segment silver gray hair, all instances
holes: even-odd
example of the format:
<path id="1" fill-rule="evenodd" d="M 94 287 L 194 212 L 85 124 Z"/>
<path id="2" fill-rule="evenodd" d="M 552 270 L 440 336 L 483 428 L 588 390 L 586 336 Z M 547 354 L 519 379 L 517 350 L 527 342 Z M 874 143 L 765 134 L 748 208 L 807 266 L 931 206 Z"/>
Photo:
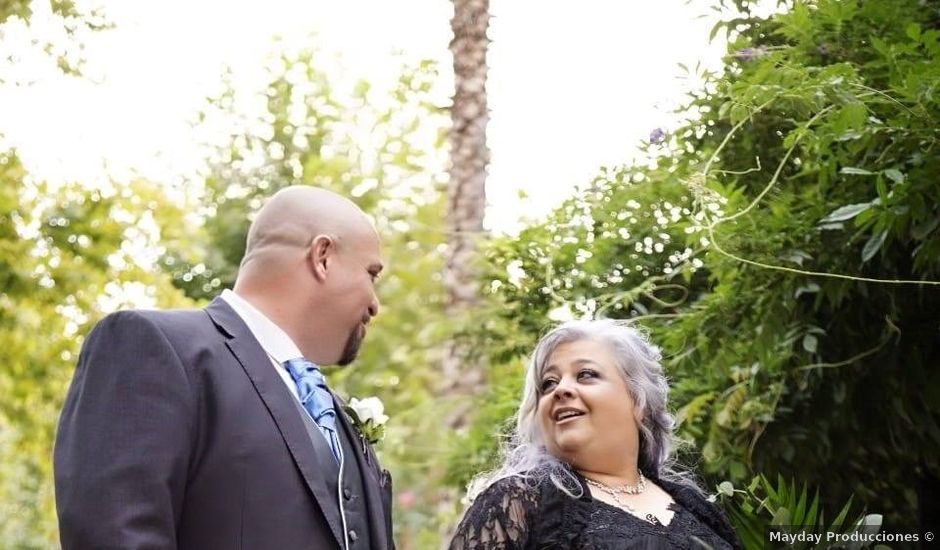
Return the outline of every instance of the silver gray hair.
<path id="1" fill-rule="evenodd" d="M 651 343 L 646 333 L 623 321 L 605 319 L 601 320 L 579 320 L 566 322 L 549 331 L 538 342 L 527 367 L 521 403 L 516 415 L 515 431 L 502 450 L 502 464 L 494 470 L 477 476 L 470 485 L 468 496 L 472 499 L 495 482 L 508 477 L 519 477 L 536 481 L 547 478 L 558 488 L 570 496 L 581 497 L 582 487 L 566 465 L 547 451 L 537 415 L 541 380 L 548 359 L 559 346 L 575 341 L 590 340 L 601 342 L 609 346 L 635 403 L 641 412 L 638 468 L 653 479 L 664 479 L 699 489 L 690 475 L 679 469 L 674 460 L 675 439 L 673 435 L 675 417 L 667 411 L 669 386 L 662 366 L 660 349 Z"/>

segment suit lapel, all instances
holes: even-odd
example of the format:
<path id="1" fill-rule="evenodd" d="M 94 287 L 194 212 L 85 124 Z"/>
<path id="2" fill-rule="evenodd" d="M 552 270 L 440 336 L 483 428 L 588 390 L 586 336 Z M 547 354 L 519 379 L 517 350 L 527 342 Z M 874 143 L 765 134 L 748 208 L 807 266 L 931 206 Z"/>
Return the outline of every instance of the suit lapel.
<path id="1" fill-rule="evenodd" d="M 324 480 L 317 455 L 295 404 L 295 400 L 275 371 L 270 359 L 248 328 L 234 310 L 222 299 L 216 298 L 205 310 L 220 328 L 230 336 L 226 344 L 250 380 L 272 417 L 293 459 L 312 494 L 316 499 L 340 547 L 344 546 L 344 536 L 340 514 L 335 495 L 330 492 Z"/>
<path id="2" fill-rule="evenodd" d="M 334 401 L 340 412 L 337 416 L 344 430 L 349 434 L 354 452 L 355 461 L 351 464 L 358 468 L 361 474 L 368 512 L 371 539 L 373 548 L 380 550 L 387 550 L 389 534 L 385 528 L 387 519 L 381 492 L 382 488 L 377 458 L 371 448 L 364 441 L 357 430 L 350 423 L 344 410 L 345 403 L 334 394 Z"/>
<path id="3" fill-rule="evenodd" d="M 340 472 L 339 467 L 335 459 L 331 448 L 327 440 L 317 425 L 312 419 L 310 415 L 302 406 L 298 400 L 292 399 L 301 418 L 308 436 L 314 448 L 318 461 L 320 472 L 325 475 L 317 476 L 322 478 L 326 475 L 330 476 L 334 480 L 338 478 Z"/>

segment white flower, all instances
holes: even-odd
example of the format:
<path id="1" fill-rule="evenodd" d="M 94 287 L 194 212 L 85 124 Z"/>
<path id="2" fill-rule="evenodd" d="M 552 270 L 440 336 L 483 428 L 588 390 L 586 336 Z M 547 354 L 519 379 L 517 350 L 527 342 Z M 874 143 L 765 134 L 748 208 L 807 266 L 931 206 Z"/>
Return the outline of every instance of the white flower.
<path id="1" fill-rule="evenodd" d="M 384 405 L 378 397 L 368 397 L 361 400 L 357 398 L 352 398 L 349 403 L 349 407 L 354 410 L 360 421 L 364 424 L 371 420 L 375 426 L 382 426 L 388 421 L 389 417 L 384 414 Z"/>
<path id="2" fill-rule="evenodd" d="M 551 310 L 548 314 L 548 318 L 553 321 L 562 322 L 573 320 L 575 318 L 568 303 L 566 303 Z"/>

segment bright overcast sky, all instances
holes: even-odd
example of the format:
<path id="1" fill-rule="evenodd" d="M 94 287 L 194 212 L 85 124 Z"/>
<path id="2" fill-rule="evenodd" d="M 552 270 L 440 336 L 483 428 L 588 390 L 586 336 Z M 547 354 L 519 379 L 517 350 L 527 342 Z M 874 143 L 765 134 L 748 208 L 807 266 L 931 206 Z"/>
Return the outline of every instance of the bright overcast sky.
<path id="1" fill-rule="evenodd" d="M 392 52 L 399 49 L 406 59 L 435 58 L 444 68 L 442 79 L 451 79 L 449 51 L 451 4 L 446 0 L 271 0 L 267 2 L 98 0 L 117 27 L 88 38 L 86 78 L 61 77 L 38 57 L 26 59 L 12 69 L 19 79 L 35 80 L 33 85 L 16 88 L 0 85 L 0 131 L 8 145 L 16 146 L 27 167 L 42 179 L 93 182 L 111 178 L 120 181 L 138 175 L 157 181 L 168 181 L 195 170 L 201 160 L 196 136 L 188 122 L 219 83 L 220 70 L 226 63 L 244 75 L 255 75 L 272 36 L 279 33 L 287 44 L 304 44 L 310 31 L 319 33 L 318 48 L 339 55 L 350 78 L 387 78 Z M 679 63 L 717 67 L 725 45 L 706 40 L 714 19 L 709 0 L 585 0 L 577 3 L 540 0 L 491 0 L 489 98 L 491 114 L 488 136 L 492 157 L 488 181 L 488 226 L 504 231 L 517 226 L 520 217 L 542 214 L 592 177 L 600 166 L 627 163 L 652 129 L 675 124 L 671 110 L 691 84 L 680 79 Z M 0 54 L 7 53 L 27 38 L 27 32 L 7 28 Z M 517 191 L 525 190 L 531 198 L 520 204 Z M 441 90 L 450 91 L 450 81 L 443 81 Z"/>

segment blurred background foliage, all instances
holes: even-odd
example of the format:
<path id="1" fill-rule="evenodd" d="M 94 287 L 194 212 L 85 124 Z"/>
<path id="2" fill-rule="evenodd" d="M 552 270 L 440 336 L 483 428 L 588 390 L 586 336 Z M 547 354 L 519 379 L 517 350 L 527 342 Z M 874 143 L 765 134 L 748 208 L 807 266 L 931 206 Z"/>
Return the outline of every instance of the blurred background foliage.
<path id="1" fill-rule="evenodd" d="M 85 40 L 90 33 L 113 27 L 100 6 L 88 1 L 56 0 L 38 2 L 31 0 L 0 0 L 0 24 L 3 28 L 2 40 L 14 42 L 27 40 L 29 44 L 26 50 L 39 55 L 29 55 L 31 61 L 47 63 L 66 74 L 80 76 L 85 58 Z M 14 55 L 0 59 L 0 85 L 30 85 L 32 77 L 28 71 L 17 71 L 16 64 L 22 61 Z M 34 26 L 49 31 L 39 40 L 30 32 Z"/>
<path id="2" fill-rule="evenodd" d="M 466 319 L 445 316 L 441 274 L 446 234 L 443 163 L 446 110 L 428 98 L 437 70 L 432 64 L 402 65 L 396 87 L 380 92 L 364 82 L 343 93 L 319 65 L 316 50 L 272 54 L 267 83 L 253 98 L 238 97 L 232 86 L 208 102 L 199 122 L 226 121 L 231 139 L 206 148 L 206 171 L 180 189 L 145 181 L 128 185 L 49 185 L 31 178 L 11 150 L 0 155 L 0 409 L 0 547 L 48 549 L 57 545 L 51 478 L 51 443 L 58 413 L 83 337 L 97 318 L 130 304 L 187 308 L 204 304 L 234 280 L 249 220 L 264 198 L 282 186 L 302 183 L 322 186 L 350 196 L 373 216 L 382 235 L 388 268 L 379 286 L 382 309 L 356 368 L 330 372 L 331 383 L 345 396 L 379 395 L 392 419 L 379 452 L 396 478 L 396 536 L 400 549 L 436 548 L 461 511 L 454 499 L 474 474 L 493 466 L 519 397 L 523 362 L 538 336 L 556 320 L 584 316 L 634 318 L 661 344 L 683 439 L 682 458 L 721 499 L 740 529 L 752 532 L 789 514 L 813 520 L 795 487 L 819 488 L 818 508 L 833 519 L 852 497 L 858 510 L 883 513 L 885 525 L 912 527 L 937 520 L 940 443 L 940 202 L 938 134 L 940 67 L 940 6 L 915 0 L 788 2 L 781 14 L 761 19 L 750 14 L 750 1 L 734 0 L 737 14 L 715 28 L 731 38 L 723 72 L 698 74 L 706 84 L 688 98 L 686 124 L 651 133 L 647 162 L 604 168 L 545 219 L 532 223 L 518 235 L 490 238 L 481 259 L 484 303 Z M 456 334 L 489 359 L 487 383 L 466 428 L 448 430 L 440 413 L 456 406 L 440 393 L 442 344 Z M 21 2 L 0 3 L 0 19 L 28 17 Z M 239 104 L 262 102 L 262 116 L 244 117 Z M 768 483 L 779 475 L 794 482 Z"/>

